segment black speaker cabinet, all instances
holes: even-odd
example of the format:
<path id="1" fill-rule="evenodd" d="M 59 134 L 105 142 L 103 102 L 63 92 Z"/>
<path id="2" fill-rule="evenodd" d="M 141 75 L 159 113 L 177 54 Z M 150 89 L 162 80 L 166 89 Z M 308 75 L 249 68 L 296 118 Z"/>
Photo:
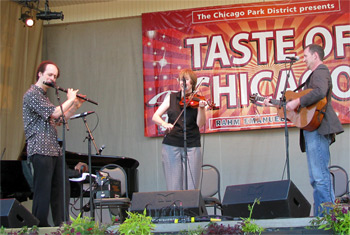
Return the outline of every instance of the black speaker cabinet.
<path id="1" fill-rule="evenodd" d="M 260 205 L 255 204 L 251 218 L 260 219 L 283 218 L 288 217 L 309 217 L 311 205 L 310 204 L 297 188 L 291 180 L 283 180 L 282 181 L 278 181 L 231 186 L 227 186 L 222 203 L 223 205 L 223 215 L 228 216 L 245 218 L 249 216 L 248 204 L 252 205 L 255 199 L 260 199 Z"/>
<path id="2" fill-rule="evenodd" d="M 201 190 L 182 190 L 180 191 L 169 191 L 147 192 L 135 192 L 132 197 L 132 202 L 131 206 L 130 211 L 133 212 L 143 213 L 144 209 L 147 208 L 147 215 L 153 216 L 170 216 L 174 215 L 174 213 L 178 214 L 182 205 L 184 215 L 191 216 L 198 216 L 207 215 L 207 211 L 202 197 L 200 191 Z"/>
<path id="3" fill-rule="evenodd" d="M 0 202 L 1 217 L 0 220 L 0 226 L 4 226 L 6 228 L 21 228 L 25 226 L 31 227 L 39 224 L 39 220 L 33 215 L 22 205 L 15 199 L 13 198 L 9 198 L 11 199 L 1 199 Z"/>

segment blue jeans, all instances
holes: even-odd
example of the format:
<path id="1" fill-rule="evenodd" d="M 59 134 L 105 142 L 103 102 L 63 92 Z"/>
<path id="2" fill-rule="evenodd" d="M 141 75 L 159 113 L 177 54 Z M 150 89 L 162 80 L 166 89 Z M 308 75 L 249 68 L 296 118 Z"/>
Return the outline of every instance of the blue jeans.
<path id="1" fill-rule="evenodd" d="M 322 209 L 321 204 L 327 202 L 334 203 L 335 198 L 334 193 L 332 185 L 331 176 L 328 167 L 330 156 L 329 145 L 331 141 L 329 137 L 327 136 L 320 135 L 317 130 L 313 131 L 307 131 L 303 130 L 304 135 L 308 166 L 309 174 L 310 178 L 310 182 L 313 188 L 314 206 L 314 216 L 322 216 Z"/>

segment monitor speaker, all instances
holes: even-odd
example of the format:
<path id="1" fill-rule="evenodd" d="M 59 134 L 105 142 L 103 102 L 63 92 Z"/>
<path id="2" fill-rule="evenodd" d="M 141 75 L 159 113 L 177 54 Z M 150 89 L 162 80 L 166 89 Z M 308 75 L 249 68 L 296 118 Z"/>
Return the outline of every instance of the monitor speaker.
<path id="1" fill-rule="evenodd" d="M 178 191 L 169 191 L 147 192 L 137 192 L 133 193 L 131 206 L 130 211 L 133 212 L 143 213 L 144 209 L 146 208 L 147 215 L 155 217 L 168 216 L 172 216 L 178 214 L 182 209 L 185 216 L 198 216 L 207 215 L 207 211 L 202 197 L 200 191 L 201 190 L 180 190 Z"/>
<path id="2" fill-rule="evenodd" d="M 241 217 L 245 218 L 249 217 L 248 205 L 252 205 L 255 199 L 259 199 L 261 204 L 255 204 L 253 209 L 252 218 L 259 219 L 284 218 L 295 217 L 309 217 L 311 206 L 310 204 L 297 188 L 291 180 L 282 180 L 282 181 L 278 181 L 258 183 L 240 185 L 228 186 L 227 185 L 222 204 L 223 204 L 223 215 L 240 218 Z"/>
<path id="3" fill-rule="evenodd" d="M 22 205 L 15 199 L 13 198 L 9 198 L 11 199 L 1 199 L 0 202 L 0 208 L 1 212 L 0 225 L 5 227 L 6 228 L 21 228 L 25 226 L 31 227 L 39 224 L 39 220 L 33 215 Z"/>

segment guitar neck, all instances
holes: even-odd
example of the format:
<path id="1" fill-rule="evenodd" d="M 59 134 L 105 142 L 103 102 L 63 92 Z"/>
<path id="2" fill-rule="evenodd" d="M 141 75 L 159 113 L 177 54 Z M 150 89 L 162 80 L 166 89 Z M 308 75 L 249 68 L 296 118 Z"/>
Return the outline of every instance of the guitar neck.
<path id="1" fill-rule="evenodd" d="M 271 104 L 276 105 L 280 105 L 280 100 L 272 99 L 270 101 Z M 259 96 L 255 98 L 258 102 L 259 101 L 263 102 L 266 98 L 264 97 L 259 97 Z"/>

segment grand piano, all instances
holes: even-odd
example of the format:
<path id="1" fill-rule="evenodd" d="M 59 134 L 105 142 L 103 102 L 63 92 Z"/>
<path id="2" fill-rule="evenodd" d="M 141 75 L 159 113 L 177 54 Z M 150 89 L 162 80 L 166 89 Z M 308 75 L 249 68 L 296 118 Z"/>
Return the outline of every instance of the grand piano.
<path id="1" fill-rule="evenodd" d="M 1 198 L 15 198 L 21 202 L 32 198 L 32 178 L 33 180 L 30 168 L 27 162 L 27 155 L 24 147 L 24 150 L 17 160 L 1 160 L 1 184 L 0 186 Z M 138 172 L 137 167 L 139 166 L 139 162 L 135 159 L 121 156 L 97 155 L 91 155 L 92 169 L 92 173 L 95 174 L 102 167 L 108 164 L 118 164 L 125 170 L 127 177 L 128 194 L 131 200 L 133 192 L 138 192 Z M 70 169 L 74 169 L 74 166 L 79 162 L 83 162 L 88 163 L 88 158 L 87 154 L 66 151 L 66 161 Z M 79 183 L 71 182 L 71 197 L 80 197 L 80 187 Z M 89 194 L 84 194 L 83 197 L 89 197 Z"/>

